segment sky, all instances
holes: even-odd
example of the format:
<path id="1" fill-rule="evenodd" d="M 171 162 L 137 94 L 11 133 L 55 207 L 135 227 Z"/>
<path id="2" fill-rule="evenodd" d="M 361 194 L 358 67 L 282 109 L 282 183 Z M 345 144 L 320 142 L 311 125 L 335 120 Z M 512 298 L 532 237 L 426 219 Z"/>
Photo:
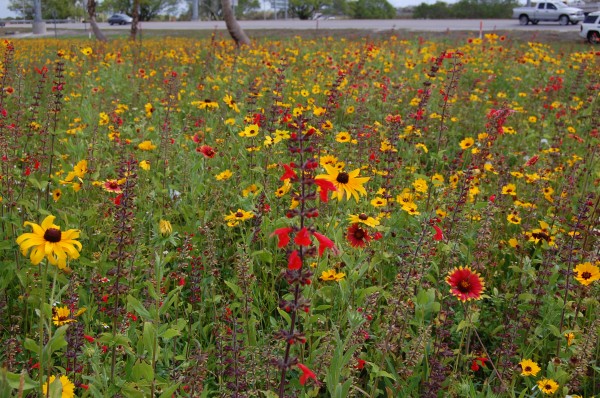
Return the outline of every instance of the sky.
<path id="1" fill-rule="evenodd" d="M 8 0 L 0 0 L 0 18 L 15 17 L 16 15 L 8 10 Z"/>

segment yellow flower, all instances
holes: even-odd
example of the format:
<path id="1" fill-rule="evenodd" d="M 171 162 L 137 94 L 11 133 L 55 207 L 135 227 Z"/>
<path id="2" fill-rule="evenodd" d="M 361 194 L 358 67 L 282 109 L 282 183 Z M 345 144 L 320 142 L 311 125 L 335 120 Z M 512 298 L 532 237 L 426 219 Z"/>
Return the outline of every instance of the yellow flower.
<path id="1" fill-rule="evenodd" d="M 53 265 L 57 265 L 60 269 L 64 269 L 68 259 L 76 259 L 80 256 L 79 252 L 82 248 L 81 243 L 76 240 L 79 236 L 79 230 L 72 229 L 62 232 L 59 227 L 53 224 L 55 216 L 49 215 L 44 219 L 40 225 L 30 222 L 24 222 L 25 226 L 31 226 L 33 232 L 20 235 L 15 241 L 20 247 L 22 253 L 25 257 L 30 251 L 30 260 L 33 265 L 37 265 L 46 257 L 49 263 Z"/>
<path id="2" fill-rule="evenodd" d="M 257 193 L 259 189 L 258 188 L 256 185 L 257 184 L 251 184 L 251 185 L 244 189 L 243 189 L 242 193 L 243 197 L 247 197 L 251 194 Z"/>
<path id="3" fill-rule="evenodd" d="M 419 215 L 420 213 L 416 204 L 411 202 L 410 203 L 406 203 L 402 205 L 402 209 L 411 215 Z"/>
<path id="4" fill-rule="evenodd" d="M 239 136 L 243 137 L 247 137 L 249 138 L 258 135 L 259 131 L 259 126 L 256 124 L 251 124 L 253 125 L 246 126 L 244 130 L 245 131 L 239 132 Z"/>
<path id="5" fill-rule="evenodd" d="M 569 345 L 570 347 L 573 343 L 574 338 L 575 340 L 575 334 L 571 332 L 572 333 L 565 333 L 564 335 L 567 340 L 568 347 Z"/>
<path id="6" fill-rule="evenodd" d="M 419 149 L 423 150 L 423 152 L 428 153 L 428 149 L 426 145 L 422 143 L 419 143 L 415 144 L 415 147 Z"/>
<path id="7" fill-rule="evenodd" d="M 74 167 L 73 171 L 76 177 L 83 178 L 87 172 L 87 160 L 83 160 L 79 161 Z"/>
<path id="8" fill-rule="evenodd" d="M 93 52 L 92 48 L 90 47 L 85 47 L 81 49 L 81 51 L 84 55 L 88 56 L 92 54 Z"/>
<path id="9" fill-rule="evenodd" d="M 559 386 L 557 382 L 551 379 L 544 379 L 546 378 L 539 380 L 537 383 L 538 387 L 544 394 L 549 395 L 553 394 L 557 391 Z"/>
<path id="10" fill-rule="evenodd" d="M 351 141 L 351 137 L 349 133 L 347 132 L 341 132 L 336 135 L 336 141 L 342 143 L 346 143 Z"/>
<path id="11" fill-rule="evenodd" d="M 502 191 L 500 192 L 504 195 L 507 195 L 516 196 L 516 188 L 515 184 L 511 184 L 513 183 L 509 184 L 508 184 L 502 187 Z"/>
<path id="12" fill-rule="evenodd" d="M 382 207 L 387 205 L 387 201 L 385 198 L 377 197 L 373 199 L 370 202 L 372 206 L 377 207 Z"/>
<path id="13" fill-rule="evenodd" d="M 62 195 L 62 191 L 60 189 L 56 189 L 52 191 L 53 200 L 56 202 L 58 202 L 60 199 Z"/>
<path id="14" fill-rule="evenodd" d="M 139 164 L 140 168 L 146 171 L 150 170 L 151 166 L 150 167 L 150 162 L 143 160 L 144 161 L 140 161 Z"/>
<path id="15" fill-rule="evenodd" d="M 167 236 L 171 235 L 173 231 L 171 223 L 167 220 L 161 219 L 159 222 L 159 230 L 161 234 L 162 235 L 166 237 Z"/>
<path id="16" fill-rule="evenodd" d="M 224 218 L 224 220 L 229 222 L 226 224 L 230 227 L 238 226 L 237 225 L 242 221 L 244 221 L 250 219 L 254 217 L 254 214 L 251 212 L 245 211 L 239 208 L 236 212 L 232 212 Z"/>
<path id="17" fill-rule="evenodd" d="M 146 151 L 150 151 L 156 149 L 156 145 L 152 144 L 152 141 L 148 140 L 142 142 L 138 145 L 138 149 Z"/>
<path id="18" fill-rule="evenodd" d="M 345 273 L 337 273 L 335 269 L 331 269 L 329 270 L 323 271 L 320 277 L 321 280 L 326 281 L 339 281 L 343 279 L 346 275 Z"/>
<path id="19" fill-rule="evenodd" d="M 378 219 L 365 215 L 367 214 L 362 213 L 358 215 L 349 215 L 348 219 L 350 223 L 354 224 L 357 223 L 361 223 L 371 227 L 375 227 L 379 225 L 380 223 Z"/>
<path id="20" fill-rule="evenodd" d="M 467 137 L 460 142 L 460 147 L 464 150 L 469 148 L 473 146 L 474 144 L 474 139 L 470 137 Z"/>
<path id="21" fill-rule="evenodd" d="M 52 319 L 55 326 L 60 326 L 77 321 L 73 318 L 70 318 L 70 311 L 66 305 L 62 307 L 54 307 L 52 312 L 54 313 Z M 79 312 L 74 316 L 77 316 L 86 311 L 84 310 Z"/>
<path id="22" fill-rule="evenodd" d="M 428 189 L 427 181 L 423 179 L 418 179 L 413 182 L 413 188 L 414 186 L 416 192 L 422 193 L 426 193 Z"/>
<path id="23" fill-rule="evenodd" d="M 359 199 L 359 195 L 367 195 L 366 189 L 362 185 L 371 179 L 368 177 L 358 177 L 360 170 L 360 168 L 348 173 L 340 171 L 335 167 L 330 165 L 324 165 L 327 174 L 316 175 L 315 179 L 323 179 L 332 182 L 338 190 L 333 193 L 333 198 L 337 197 L 340 201 L 344 195 L 344 191 L 346 194 L 346 198 L 349 199 L 352 195 L 358 203 Z"/>
<path id="24" fill-rule="evenodd" d="M 575 269 L 576 274 L 575 279 L 585 286 L 589 285 L 593 282 L 600 279 L 600 271 L 599 267 L 594 265 L 589 262 L 584 262 L 586 263 L 581 263 L 576 266 Z"/>
<path id="25" fill-rule="evenodd" d="M 217 181 L 226 180 L 232 177 L 232 172 L 228 169 L 220 173 L 215 177 Z"/>
<path id="26" fill-rule="evenodd" d="M 524 376 L 536 376 L 537 374 L 541 369 L 536 362 L 533 361 L 529 359 L 523 359 L 519 364 L 521 367 L 521 375 Z"/>
<path id="27" fill-rule="evenodd" d="M 531 123 L 536 123 L 537 121 L 537 117 L 535 116 L 529 116 L 528 121 Z"/>
<path id="28" fill-rule="evenodd" d="M 58 379 L 53 375 L 48 378 L 46 383 L 42 387 L 44 397 L 53 398 L 71 398 L 75 397 L 74 391 L 75 387 L 74 383 L 69 380 L 67 376 L 61 375 Z M 60 383 L 62 392 L 60 397 L 52 394 L 52 388 L 48 388 L 56 383 Z"/>
<path id="29" fill-rule="evenodd" d="M 319 161 L 320 165 L 324 167 L 326 165 L 334 165 L 336 164 L 338 160 L 337 157 L 336 157 L 332 155 L 327 155 L 320 157 Z"/>
<path id="30" fill-rule="evenodd" d="M 521 221 L 521 219 L 518 215 L 518 214 L 514 212 L 507 214 L 507 219 L 510 223 L 518 225 Z"/>

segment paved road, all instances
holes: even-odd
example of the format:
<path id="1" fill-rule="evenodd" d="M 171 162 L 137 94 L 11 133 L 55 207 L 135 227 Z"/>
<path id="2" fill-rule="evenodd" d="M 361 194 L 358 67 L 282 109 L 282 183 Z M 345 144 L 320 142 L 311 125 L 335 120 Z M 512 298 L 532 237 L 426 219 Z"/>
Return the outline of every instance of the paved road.
<path id="1" fill-rule="evenodd" d="M 490 32 L 498 30 L 540 31 L 571 32 L 578 32 L 580 28 L 576 25 L 562 26 L 555 22 L 549 23 L 541 23 L 535 26 L 531 25 L 521 26 L 516 19 L 472 20 L 412 20 L 404 19 L 382 20 L 311 20 L 305 21 L 288 19 L 290 20 L 274 20 L 238 21 L 244 30 L 280 29 L 301 30 L 324 29 L 356 29 L 377 31 L 400 30 L 441 32 L 446 31 L 479 31 L 482 22 L 484 32 Z M 142 30 L 226 30 L 225 24 L 221 21 L 182 21 L 180 22 L 145 22 L 141 23 Z M 89 29 L 89 25 L 81 23 L 58 24 L 57 29 L 74 29 L 78 30 Z M 130 26 L 110 26 L 105 22 L 98 25 L 104 30 L 128 30 Z M 47 28 L 50 32 L 55 26 L 48 24 Z"/>

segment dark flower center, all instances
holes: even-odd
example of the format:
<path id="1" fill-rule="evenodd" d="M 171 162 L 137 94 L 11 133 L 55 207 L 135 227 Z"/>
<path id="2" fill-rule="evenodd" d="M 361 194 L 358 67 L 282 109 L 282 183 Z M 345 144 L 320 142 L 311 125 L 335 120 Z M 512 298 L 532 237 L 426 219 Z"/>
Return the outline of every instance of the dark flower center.
<path id="1" fill-rule="evenodd" d="M 526 366 L 524 370 L 526 371 L 524 372 L 531 372 L 532 370 L 533 369 L 529 366 Z"/>
<path id="2" fill-rule="evenodd" d="M 457 286 L 458 290 L 462 293 L 466 293 L 470 291 L 471 286 L 470 282 L 466 280 L 463 280 L 459 282 Z"/>
<path id="3" fill-rule="evenodd" d="M 54 243 L 62 241 L 61 240 L 61 232 L 59 229 L 53 228 L 48 228 L 45 232 L 43 237 L 46 241 Z"/>
<path id="4" fill-rule="evenodd" d="M 353 235 L 355 239 L 360 240 L 362 240 L 363 239 L 365 235 L 364 230 L 363 230 L 359 228 L 355 230 Z"/>
<path id="5" fill-rule="evenodd" d="M 589 279 L 593 276 L 592 275 L 591 273 L 586 271 L 581 274 L 581 278 L 585 280 Z"/>
<path id="6" fill-rule="evenodd" d="M 364 221 L 368 219 L 368 217 L 365 213 L 361 213 L 358 217 L 359 219 Z"/>
<path id="7" fill-rule="evenodd" d="M 241 212 L 236 212 L 235 217 L 237 218 L 241 218 L 245 215 Z"/>
<path id="8" fill-rule="evenodd" d="M 552 386 L 550 384 L 546 384 L 545 387 L 545 389 L 550 391 L 551 389 L 552 391 Z"/>
<path id="9" fill-rule="evenodd" d="M 348 174 L 344 172 L 340 172 L 336 178 L 337 183 L 346 184 L 349 182 L 349 176 Z"/>

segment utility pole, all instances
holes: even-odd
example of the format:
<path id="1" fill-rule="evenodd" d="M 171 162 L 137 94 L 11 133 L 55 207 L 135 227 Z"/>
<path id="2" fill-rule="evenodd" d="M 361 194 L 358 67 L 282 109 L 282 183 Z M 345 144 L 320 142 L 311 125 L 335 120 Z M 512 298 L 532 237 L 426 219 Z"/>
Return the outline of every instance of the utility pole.
<path id="1" fill-rule="evenodd" d="M 193 0 L 192 3 L 192 21 L 198 21 L 199 19 L 199 0 Z"/>
<path id="2" fill-rule="evenodd" d="M 44 21 L 42 19 L 42 15 L 41 0 L 34 0 L 34 17 L 32 29 L 33 30 L 33 34 L 45 34 L 46 32 L 46 25 Z"/>

